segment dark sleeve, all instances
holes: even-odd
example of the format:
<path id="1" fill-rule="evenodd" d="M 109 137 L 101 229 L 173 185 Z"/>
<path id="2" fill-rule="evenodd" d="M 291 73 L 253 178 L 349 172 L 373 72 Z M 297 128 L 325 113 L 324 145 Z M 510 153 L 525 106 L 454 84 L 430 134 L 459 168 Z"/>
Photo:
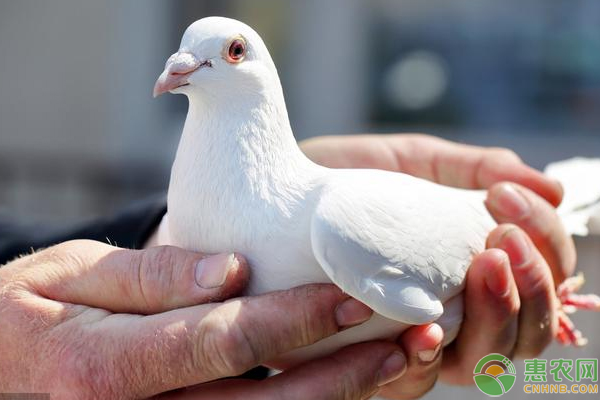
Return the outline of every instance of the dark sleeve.
<path id="1" fill-rule="evenodd" d="M 158 224 L 166 211 L 166 195 L 158 195 L 142 201 L 136 202 L 115 215 L 90 221 L 72 226 L 64 227 L 54 227 L 18 224 L 5 215 L 0 215 L 0 265 L 8 262 L 20 255 L 72 239 L 88 239 L 111 243 L 120 247 L 137 249 L 141 248 Z"/>

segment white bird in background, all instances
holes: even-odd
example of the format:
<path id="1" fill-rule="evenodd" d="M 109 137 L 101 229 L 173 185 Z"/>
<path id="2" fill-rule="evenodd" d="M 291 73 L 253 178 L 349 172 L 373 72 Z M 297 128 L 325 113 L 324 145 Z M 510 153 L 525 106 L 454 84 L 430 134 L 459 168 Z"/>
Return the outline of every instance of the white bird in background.
<path id="1" fill-rule="evenodd" d="M 211 253 L 236 251 L 244 255 L 251 265 L 251 279 L 247 293 L 253 295 L 315 282 L 333 282 L 350 295 L 370 306 L 377 313 L 364 324 L 348 329 L 308 347 L 296 350 L 282 357 L 275 365 L 286 366 L 334 351 L 343 346 L 360 341 L 394 337 L 408 326 L 436 321 L 444 328 L 446 344 L 456 336 L 462 319 L 462 292 L 467 269 L 474 254 L 484 251 L 486 235 L 496 226 L 483 203 L 484 193 L 447 187 L 404 174 L 377 170 L 330 169 L 314 164 L 299 149 L 292 133 L 277 70 L 264 43 L 254 30 L 239 21 L 210 16 L 193 23 L 185 32 L 179 50 L 169 58 L 154 90 L 155 96 L 168 91 L 185 94 L 189 99 L 189 110 L 173 166 L 168 196 L 168 215 L 163 222 L 158 242 Z M 575 298 L 573 292 L 582 282 L 575 278 L 562 288 L 560 298 L 564 303 Z M 574 328 L 568 332 L 568 341 L 583 345 L 581 336 Z M 600 306 L 600 298 L 587 299 L 585 306 Z"/>

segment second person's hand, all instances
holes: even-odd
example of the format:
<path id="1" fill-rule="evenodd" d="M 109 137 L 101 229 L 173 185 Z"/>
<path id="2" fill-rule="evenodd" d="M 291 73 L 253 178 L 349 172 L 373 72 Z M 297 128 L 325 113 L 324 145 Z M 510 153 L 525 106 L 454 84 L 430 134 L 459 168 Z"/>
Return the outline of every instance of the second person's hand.
<path id="1" fill-rule="evenodd" d="M 412 356 L 408 372 L 399 380 L 388 385 L 382 392 L 386 397 L 401 399 L 420 397 L 433 386 L 439 373 L 445 381 L 456 384 L 472 384 L 472 370 L 479 358 L 494 351 L 510 356 L 534 356 L 542 352 L 555 334 L 555 303 L 554 282 L 559 283 L 573 272 L 575 264 L 575 251 L 573 242 L 563 229 L 554 208 L 562 200 L 562 189 L 560 185 L 522 162 L 515 153 L 507 149 L 478 147 L 454 143 L 430 136 L 429 135 L 375 135 L 320 137 L 301 142 L 301 149 L 315 162 L 333 168 L 375 168 L 406 173 L 446 185 L 471 189 L 488 189 L 487 208 L 500 225 L 490 233 L 487 243 L 489 250 L 475 257 L 469 269 L 465 292 L 465 316 L 459 335 L 451 346 L 444 349 L 444 357 L 440 350 L 426 362 Z M 439 326 L 422 327 L 421 337 L 430 343 L 439 342 Z M 401 340 L 412 338 L 413 332 L 406 332 Z M 405 347 L 408 355 L 412 351 Z"/>

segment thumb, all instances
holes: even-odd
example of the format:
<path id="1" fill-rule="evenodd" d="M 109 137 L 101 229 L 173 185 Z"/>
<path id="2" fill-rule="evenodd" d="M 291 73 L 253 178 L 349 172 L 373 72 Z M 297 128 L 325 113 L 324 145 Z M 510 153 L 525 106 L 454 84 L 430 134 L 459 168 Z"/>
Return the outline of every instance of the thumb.
<path id="1" fill-rule="evenodd" d="M 105 309 L 110 311 L 143 314 L 154 314 L 178 308 L 226 299 L 240 292 L 246 286 L 250 271 L 244 258 L 237 254 L 227 254 L 209 255 L 187 251 L 173 246 L 163 246 L 140 250 L 124 249 L 89 240 L 74 240 L 49 248 L 35 255 L 35 266 L 24 271 L 28 277 L 27 282 L 39 295 L 53 300 Z"/>

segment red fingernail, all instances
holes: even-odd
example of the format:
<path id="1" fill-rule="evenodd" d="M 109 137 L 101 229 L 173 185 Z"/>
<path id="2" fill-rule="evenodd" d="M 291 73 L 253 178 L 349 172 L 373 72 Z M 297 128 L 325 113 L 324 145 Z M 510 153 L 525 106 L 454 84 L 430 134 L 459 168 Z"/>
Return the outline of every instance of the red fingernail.
<path id="1" fill-rule="evenodd" d="M 490 200 L 496 209 L 504 215 L 504 216 L 516 219 L 524 218 L 530 212 L 530 206 L 526 198 L 511 184 L 502 184 L 496 193 L 496 195 L 491 197 Z"/>
<path id="2" fill-rule="evenodd" d="M 508 254 L 512 267 L 516 268 L 524 266 L 528 264 L 531 257 L 531 250 L 529 242 L 519 230 L 515 229 L 509 229 L 503 236 L 500 241 L 500 248 Z"/>
<path id="3" fill-rule="evenodd" d="M 488 266 L 488 270 L 484 277 L 486 285 L 493 294 L 500 296 L 505 296 L 509 289 L 509 281 L 510 277 L 509 272 L 510 266 L 508 257 L 505 252 L 497 249 L 492 249 L 498 252 L 499 263 Z"/>

